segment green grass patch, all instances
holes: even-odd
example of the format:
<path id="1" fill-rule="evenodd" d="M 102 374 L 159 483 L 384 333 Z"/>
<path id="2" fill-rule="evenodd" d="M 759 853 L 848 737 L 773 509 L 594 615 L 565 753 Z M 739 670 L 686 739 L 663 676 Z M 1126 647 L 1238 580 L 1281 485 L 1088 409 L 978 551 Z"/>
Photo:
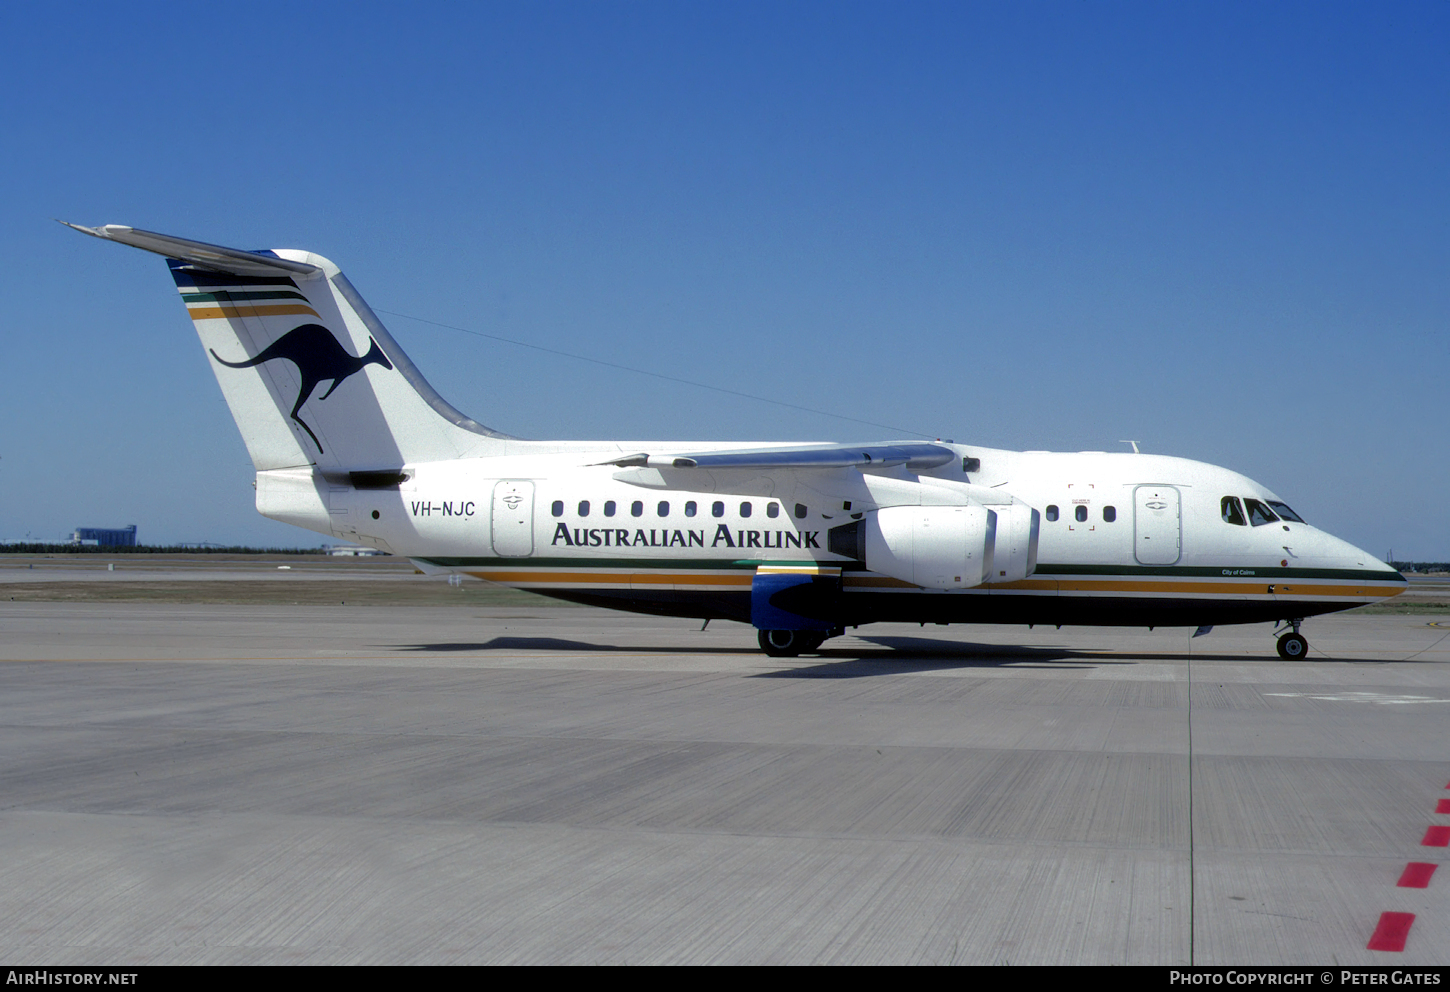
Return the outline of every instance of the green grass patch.
<path id="1" fill-rule="evenodd" d="M 1450 614 L 1450 601 L 1422 601 L 1409 600 L 1405 601 L 1396 601 L 1359 607 L 1346 612 L 1346 614 L 1367 615 L 1443 615 Z"/>

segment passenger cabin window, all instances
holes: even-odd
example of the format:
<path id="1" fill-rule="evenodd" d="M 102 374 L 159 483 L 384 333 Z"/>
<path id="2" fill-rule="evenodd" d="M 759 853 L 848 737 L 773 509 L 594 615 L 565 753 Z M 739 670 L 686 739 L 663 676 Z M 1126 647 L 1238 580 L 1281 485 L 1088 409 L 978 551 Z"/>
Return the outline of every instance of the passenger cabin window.
<path id="1" fill-rule="evenodd" d="M 804 519 L 807 514 L 807 508 L 804 504 L 796 503 L 794 509 L 794 514 L 797 519 Z"/>
<path id="2" fill-rule="evenodd" d="M 1280 501 L 1267 501 L 1269 506 L 1276 512 L 1281 519 L 1301 523 L 1307 523 L 1288 506 Z"/>
<path id="3" fill-rule="evenodd" d="M 643 505 L 642 501 L 633 501 L 631 505 L 631 515 L 634 517 L 641 517 L 643 514 Z"/>
<path id="4" fill-rule="evenodd" d="M 780 513 L 780 508 L 778 503 L 772 502 L 767 505 L 767 516 L 770 518 L 777 518 Z"/>
<path id="5" fill-rule="evenodd" d="M 1077 505 L 1074 512 L 1075 519 L 1079 522 L 1086 522 L 1088 518 L 1088 511 L 1086 505 Z"/>
<path id="6" fill-rule="evenodd" d="M 660 501 L 657 505 L 657 515 L 662 518 L 669 516 L 670 505 L 668 501 Z"/>
<path id="7" fill-rule="evenodd" d="M 579 502 L 578 507 L 578 515 L 581 517 L 587 517 L 590 512 L 590 503 L 587 499 Z"/>
<path id="8" fill-rule="evenodd" d="M 1221 499 L 1221 511 L 1222 519 L 1227 523 L 1240 526 L 1247 525 L 1238 497 L 1226 496 Z"/>
<path id="9" fill-rule="evenodd" d="M 552 502 L 551 512 L 554 517 L 562 517 L 564 510 L 564 503 L 560 499 Z"/>
<path id="10" fill-rule="evenodd" d="M 694 517 L 697 513 L 697 503 L 694 501 L 687 501 L 684 510 L 686 517 Z"/>
<path id="11" fill-rule="evenodd" d="M 1045 517 L 1050 522 L 1056 522 L 1059 518 L 1059 508 L 1055 505 L 1047 505 L 1045 512 Z"/>
<path id="12" fill-rule="evenodd" d="M 752 504 L 749 502 L 742 502 L 740 505 L 740 516 L 743 518 L 749 518 L 752 513 Z"/>
<path id="13" fill-rule="evenodd" d="M 1250 498 L 1245 498 L 1245 505 L 1248 512 L 1249 521 L 1252 526 L 1262 526 L 1276 521 L 1277 517 L 1263 502 Z"/>
<path id="14" fill-rule="evenodd" d="M 1102 512 L 1103 520 L 1108 523 L 1116 522 L 1116 508 L 1113 506 L 1105 506 Z"/>
<path id="15" fill-rule="evenodd" d="M 716 501 L 712 503 L 711 513 L 713 517 L 720 518 L 724 516 L 725 508 L 724 503 L 720 501 Z"/>
<path id="16" fill-rule="evenodd" d="M 604 515 L 607 517 L 613 517 L 616 513 L 616 509 L 617 509 L 615 501 L 610 500 L 605 502 L 604 507 Z"/>

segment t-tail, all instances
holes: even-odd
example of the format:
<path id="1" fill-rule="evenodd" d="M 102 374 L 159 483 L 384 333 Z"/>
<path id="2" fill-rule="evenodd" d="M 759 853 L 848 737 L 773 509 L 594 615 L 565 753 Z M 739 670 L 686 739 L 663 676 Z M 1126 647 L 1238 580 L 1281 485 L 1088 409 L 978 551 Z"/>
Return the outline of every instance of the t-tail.
<path id="1" fill-rule="evenodd" d="M 482 426 L 447 404 L 430 386 L 334 263 L 318 255 L 300 250 L 241 251 L 111 224 L 94 228 L 66 224 L 81 232 L 164 255 L 258 473 L 289 469 L 314 469 L 322 475 L 396 472 L 413 463 L 501 453 L 506 436 Z"/>

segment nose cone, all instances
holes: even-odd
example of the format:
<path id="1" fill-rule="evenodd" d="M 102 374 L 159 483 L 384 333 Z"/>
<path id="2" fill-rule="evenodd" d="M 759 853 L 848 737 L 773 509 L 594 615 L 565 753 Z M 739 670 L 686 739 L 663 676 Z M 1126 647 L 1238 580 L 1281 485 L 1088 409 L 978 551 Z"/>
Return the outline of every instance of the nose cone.
<path id="1" fill-rule="evenodd" d="M 1405 577 L 1391 565 L 1381 561 L 1363 550 L 1336 538 L 1330 539 L 1342 549 L 1346 562 L 1353 560 L 1353 567 L 1364 570 L 1379 579 L 1398 581 L 1401 585 L 1407 583 Z"/>
<path id="2" fill-rule="evenodd" d="M 1408 587 L 1408 581 L 1404 575 L 1390 565 L 1372 559 L 1362 567 L 1370 579 L 1379 584 L 1392 584 L 1397 587 L 1393 595 L 1397 595 Z"/>
<path id="3" fill-rule="evenodd" d="M 1316 536 L 1317 548 L 1323 556 L 1324 567 L 1351 570 L 1361 576 L 1360 581 L 1366 583 L 1366 593 L 1372 601 L 1381 601 L 1399 595 L 1408 588 L 1408 581 L 1396 568 L 1379 560 L 1367 552 L 1331 535 L 1320 532 Z"/>
<path id="4" fill-rule="evenodd" d="M 1372 601 L 1382 602 L 1404 593 L 1408 588 L 1409 584 L 1405 576 L 1393 567 L 1372 559 L 1364 565 L 1365 577 L 1365 593 L 1373 597 Z"/>

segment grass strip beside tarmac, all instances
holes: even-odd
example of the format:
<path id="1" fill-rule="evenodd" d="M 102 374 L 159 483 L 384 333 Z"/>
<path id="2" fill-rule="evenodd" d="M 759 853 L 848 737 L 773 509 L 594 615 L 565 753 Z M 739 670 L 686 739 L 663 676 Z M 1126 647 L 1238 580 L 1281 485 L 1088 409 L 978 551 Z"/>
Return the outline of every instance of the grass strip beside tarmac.
<path id="1" fill-rule="evenodd" d="M 1384 603 L 1361 607 L 1345 612 L 1358 615 L 1409 615 L 1432 614 L 1450 614 L 1450 600 L 1427 600 L 1407 599 L 1400 597 Z"/>

